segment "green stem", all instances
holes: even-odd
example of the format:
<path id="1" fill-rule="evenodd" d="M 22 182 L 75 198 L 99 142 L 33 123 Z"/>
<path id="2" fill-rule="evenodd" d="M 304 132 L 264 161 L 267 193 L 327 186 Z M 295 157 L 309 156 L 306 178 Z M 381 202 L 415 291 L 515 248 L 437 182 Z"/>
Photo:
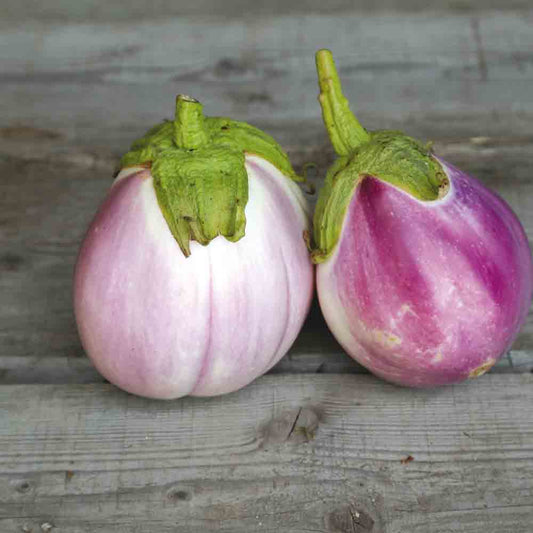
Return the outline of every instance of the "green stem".
<path id="1" fill-rule="evenodd" d="M 332 54 L 328 49 L 321 49 L 316 54 L 316 61 L 320 90 L 319 100 L 322 108 L 323 119 L 333 146 L 338 155 L 349 155 L 356 147 L 370 139 L 369 135 L 350 110 L 348 100 L 344 97 Z"/>
<path id="2" fill-rule="evenodd" d="M 200 148 L 209 142 L 209 136 L 206 129 L 204 116 L 202 110 L 202 104 L 193 98 L 183 95 L 176 96 L 176 107 L 174 125 L 174 142 L 177 147 L 188 150 Z"/>

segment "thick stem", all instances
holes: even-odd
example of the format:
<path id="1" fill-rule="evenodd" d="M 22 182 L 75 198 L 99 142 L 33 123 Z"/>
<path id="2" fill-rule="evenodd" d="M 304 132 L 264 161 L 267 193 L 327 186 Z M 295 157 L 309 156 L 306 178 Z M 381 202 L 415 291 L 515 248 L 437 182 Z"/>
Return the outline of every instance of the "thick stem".
<path id="1" fill-rule="evenodd" d="M 316 61 L 320 90 L 319 100 L 322 108 L 323 119 L 333 146 L 338 155 L 348 155 L 359 145 L 369 140 L 369 135 L 350 110 L 348 101 L 342 93 L 341 85 L 331 52 L 325 48 L 316 52 Z"/>
<path id="2" fill-rule="evenodd" d="M 174 142 L 177 147 L 189 150 L 199 148 L 208 143 L 209 139 L 202 110 L 202 104 L 193 98 L 183 95 L 176 96 L 176 107 L 174 125 Z"/>

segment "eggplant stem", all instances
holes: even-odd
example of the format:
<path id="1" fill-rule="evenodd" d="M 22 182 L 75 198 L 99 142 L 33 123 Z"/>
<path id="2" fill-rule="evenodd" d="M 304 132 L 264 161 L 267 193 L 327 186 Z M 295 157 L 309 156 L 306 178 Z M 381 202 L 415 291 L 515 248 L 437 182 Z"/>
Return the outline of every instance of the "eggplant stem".
<path id="1" fill-rule="evenodd" d="M 333 146 L 338 155 L 342 156 L 350 154 L 360 145 L 369 140 L 370 136 L 350 110 L 348 100 L 344 97 L 339 77 L 335 65 L 331 51 L 323 49 L 316 52 L 316 65 L 318 74 L 320 91 L 319 100 L 322 110 L 323 119 Z"/>
<path id="2" fill-rule="evenodd" d="M 174 142 L 177 147 L 188 150 L 192 150 L 197 149 L 205 145 L 209 142 L 209 138 L 202 109 L 203 107 L 200 102 L 190 97 L 183 95 L 176 96 L 176 107 L 174 125 Z"/>

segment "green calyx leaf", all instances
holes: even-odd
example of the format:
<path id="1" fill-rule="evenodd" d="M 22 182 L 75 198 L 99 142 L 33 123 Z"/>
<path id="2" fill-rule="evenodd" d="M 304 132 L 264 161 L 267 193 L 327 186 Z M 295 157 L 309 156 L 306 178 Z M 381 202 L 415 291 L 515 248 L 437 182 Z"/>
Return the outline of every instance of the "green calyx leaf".
<path id="1" fill-rule="evenodd" d="M 383 130 L 369 134 L 369 140 L 355 148 L 349 155 L 338 157 L 327 173 L 324 186 L 320 191 L 314 217 L 314 232 L 315 248 L 313 252 L 313 260 L 317 263 L 325 261 L 332 253 L 339 239 L 346 214 L 355 190 L 364 177 L 371 176 L 395 186 L 422 201 L 431 201 L 442 197 L 447 190 L 448 180 L 440 164 L 423 145 L 414 139 L 399 132 Z"/>
<path id="2" fill-rule="evenodd" d="M 433 157 L 428 147 L 401 132 L 384 130 L 370 133 L 362 127 L 350 111 L 347 101 L 342 94 L 340 83 L 331 54 L 328 50 L 320 50 L 317 54 L 317 67 L 321 92 L 319 98 L 322 108 L 324 121 L 334 148 L 339 156 L 327 173 L 324 186 L 320 190 L 314 217 L 314 246 L 312 257 L 315 263 L 326 261 L 332 254 L 340 236 L 349 205 L 357 187 L 363 178 L 370 176 L 391 184 L 422 201 L 433 201 L 444 196 L 448 192 L 449 185 L 447 177 L 439 162 Z"/>
<path id="3" fill-rule="evenodd" d="M 203 117 L 202 105 L 194 99 L 179 94 L 176 100 L 176 115 L 174 121 L 166 121 L 150 129 L 144 136 L 133 143 L 130 151 L 121 158 L 121 167 L 150 166 L 159 205 L 171 231 L 185 255 L 190 255 L 190 241 L 194 240 L 205 246 L 220 234 L 234 243 L 244 236 L 246 223 L 245 210 L 248 199 L 248 178 L 245 166 L 245 154 L 260 156 L 274 165 L 288 178 L 297 181 L 303 181 L 294 171 L 287 156 L 274 139 L 260 130 L 245 123 L 217 117 Z"/>

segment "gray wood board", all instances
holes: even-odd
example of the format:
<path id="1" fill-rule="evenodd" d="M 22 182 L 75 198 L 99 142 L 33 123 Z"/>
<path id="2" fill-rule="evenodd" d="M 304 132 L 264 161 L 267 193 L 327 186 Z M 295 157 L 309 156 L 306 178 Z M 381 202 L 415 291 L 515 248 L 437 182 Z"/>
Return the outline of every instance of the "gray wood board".
<path id="1" fill-rule="evenodd" d="M 117 160 L 111 155 L 105 156 L 95 152 L 92 158 L 76 148 L 70 148 L 58 161 L 52 162 L 42 153 L 36 160 L 19 154 L 0 157 L 3 193 L 0 198 L 0 357 L 77 357 L 83 354 L 78 338 L 72 313 L 71 294 L 72 273 L 77 251 L 85 229 L 111 182 L 112 169 Z M 496 148 L 479 146 L 474 144 L 440 143 L 437 147 L 446 157 L 481 177 L 506 198 L 521 218 L 529 235 L 533 235 L 533 184 L 527 178 L 528 158 L 533 154 L 533 144 L 508 146 L 501 140 Z M 301 362 L 309 355 L 313 366 L 318 354 L 342 354 L 342 351 L 329 332 L 316 305 L 290 354 Z M 514 346 L 513 351 L 528 351 L 533 349 L 533 319 L 531 314 Z M 325 148 L 322 154 L 318 148 L 313 152 L 323 174 L 332 152 Z M 294 161 L 299 164 L 306 159 L 302 152 L 294 151 Z M 14 152 L 16 143 L 10 141 L 10 149 Z M 342 361 L 350 361 L 341 355 Z M 330 360 L 325 358 L 326 368 Z"/>
<path id="2" fill-rule="evenodd" d="M 533 520 L 533 411 L 527 407 L 533 402 L 533 375 L 490 375 L 462 385 L 431 391 L 404 389 L 388 385 L 369 376 L 324 375 L 266 376 L 238 393 L 211 399 L 189 398 L 170 402 L 152 401 L 131 396 L 106 385 L 45 386 L 0 386 L 0 531 L 41 531 L 41 526 L 53 526 L 52 533 L 262 531 L 296 532 L 397 533 L 501 532 L 530 533 Z"/>
<path id="3" fill-rule="evenodd" d="M 353 8 L 340 14 L 315 15 L 301 6 L 301 13 L 266 17 L 244 17 L 231 20 L 178 17 L 152 21 L 149 17 L 122 23 L 53 21 L 0 27 L 0 72 L 1 124 L 43 127 L 87 145 L 110 145 L 122 148 L 150 125 L 172 114 L 175 93 L 188 93 L 204 102 L 208 114 L 228 115 L 274 128 L 285 142 L 297 128 L 297 144 L 303 146 L 315 137 L 320 114 L 316 100 L 315 50 L 329 46 L 337 58 L 344 86 L 361 118 L 369 128 L 402 127 L 411 132 L 431 137 L 454 137 L 458 135 L 531 135 L 533 95 L 530 89 L 533 70 L 531 22 L 533 11 L 442 12 L 394 13 L 365 13 Z"/>
<path id="4" fill-rule="evenodd" d="M 533 154 L 533 119 L 531 10 L 526 3 L 499 3 L 486 1 L 443 7 L 442 3 L 428 3 L 429 10 L 413 13 L 407 4 L 388 10 L 366 1 L 358 6 L 339 0 L 340 11 L 318 16 L 318 3 L 296 3 L 268 17 L 236 16 L 238 1 L 234 1 L 223 17 L 214 3 L 197 2 L 181 17 L 172 17 L 176 4 L 160 1 L 142 18 L 104 20 L 99 14 L 118 10 L 117 1 L 104 4 L 54 2 L 40 20 L 31 19 L 40 9 L 31 1 L 9 6 L 10 23 L 0 24 L 0 188 L 0 356 L 4 358 L 3 375 L 20 369 L 20 357 L 76 357 L 82 355 L 71 310 L 71 277 L 77 249 L 89 221 L 110 184 L 111 175 L 121 153 L 149 125 L 171 115 L 175 92 L 188 92 L 204 100 L 207 113 L 228 115 L 260 125 L 283 142 L 298 169 L 306 161 L 316 161 L 319 170 L 313 180 L 318 183 L 333 157 L 320 121 L 313 58 L 314 50 L 327 45 L 335 51 L 347 92 L 366 126 L 403 128 L 415 136 L 435 140 L 436 151 L 500 192 L 520 216 L 530 237 L 533 233 L 531 158 Z M 316 308 L 283 367 L 314 368 L 317 359 L 331 353 L 335 359 L 318 362 L 315 368 L 356 368 L 335 343 Z M 533 320 L 531 316 L 512 349 L 525 353 L 533 348 Z"/>
<path id="5" fill-rule="evenodd" d="M 11 356 L 0 356 L 0 385 L 25 384 L 71 384 L 102 383 L 106 381 L 95 369 L 88 358 L 82 357 L 69 357 L 49 356 L 45 357 Z M 339 349 L 338 351 L 328 351 L 310 352 L 293 349 L 273 368 L 267 373 L 272 374 L 293 374 L 297 373 L 314 374 L 368 374 L 369 372 Z M 533 352 L 514 351 L 501 359 L 489 372 L 494 373 L 522 373 L 533 372 Z"/>
<path id="6" fill-rule="evenodd" d="M 50 0 L 44 4 L 35 0 L 18 0 L 5 6 L 0 24 L 17 24 L 46 21 L 59 23 L 72 22 L 95 22 L 110 23 L 167 19 L 171 17 L 186 17 L 202 19 L 260 19 L 267 17 L 291 14 L 311 14 L 392 12 L 397 13 L 416 12 L 475 14 L 492 10 L 519 11 L 527 11 L 531 6 L 529 0 L 456 0 L 444 2 L 440 0 L 362 0 L 355 2 L 351 0 L 291 0 L 272 0 L 267 3 L 252 3 L 248 0 L 197 0 L 193 2 L 181 0 L 160 0 L 150 2 L 149 8 L 144 0 L 130 0 L 126 8 L 122 0 L 81 0 L 74 2 L 67 0 Z"/>

